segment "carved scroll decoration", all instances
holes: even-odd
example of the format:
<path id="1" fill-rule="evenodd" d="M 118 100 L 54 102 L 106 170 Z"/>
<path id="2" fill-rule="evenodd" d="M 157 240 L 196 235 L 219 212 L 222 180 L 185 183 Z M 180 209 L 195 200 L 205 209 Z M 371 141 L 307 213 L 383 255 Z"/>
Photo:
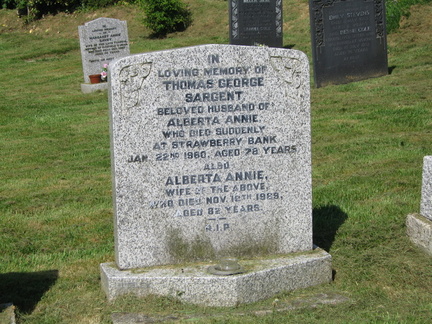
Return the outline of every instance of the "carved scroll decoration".
<path id="1" fill-rule="evenodd" d="M 132 108 L 138 105 L 140 101 L 140 94 L 139 92 L 141 89 L 144 81 L 148 76 L 150 74 L 152 63 L 140 63 L 142 64 L 137 64 L 126 66 L 121 70 L 119 75 L 121 96 L 122 96 L 122 107 L 128 109 Z"/>
<path id="2" fill-rule="evenodd" d="M 235 39 L 239 38 L 239 24 L 238 20 L 239 20 L 238 0 L 231 0 L 231 36 L 234 40 Z"/>
<path id="3" fill-rule="evenodd" d="M 376 37 L 381 39 L 381 43 L 384 40 L 385 36 L 385 9 L 384 0 L 375 0 L 375 11 L 376 31 Z"/>
<path id="4" fill-rule="evenodd" d="M 276 3 L 276 36 L 278 37 L 282 37 L 282 0 L 277 0 Z"/>
<path id="5" fill-rule="evenodd" d="M 303 94 L 304 92 L 303 87 L 304 83 L 302 77 L 302 62 L 298 58 L 294 57 L 290 57 L 272 56 L 270 61 L 273 68 L 280 74 L 282 79 L 288 87 L 286 95 L 298 101 L 302 102 L 304 98 Z"/>

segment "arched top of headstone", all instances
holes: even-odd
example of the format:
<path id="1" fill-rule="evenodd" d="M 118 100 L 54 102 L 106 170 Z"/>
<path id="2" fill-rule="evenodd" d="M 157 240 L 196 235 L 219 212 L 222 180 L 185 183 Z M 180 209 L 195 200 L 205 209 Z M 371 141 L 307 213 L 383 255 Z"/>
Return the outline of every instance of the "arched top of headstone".
<path id="1" fill-rule="evenodd" d="M 84 26 L 88 26 L 94 24 L 114 23 L 121 24 L 126 23 L 126 21 L 121 20 L 113 18 L 100 17 L 100 18 L 95 19 L 91 21 L 89 21 L 84 24 Z"/>

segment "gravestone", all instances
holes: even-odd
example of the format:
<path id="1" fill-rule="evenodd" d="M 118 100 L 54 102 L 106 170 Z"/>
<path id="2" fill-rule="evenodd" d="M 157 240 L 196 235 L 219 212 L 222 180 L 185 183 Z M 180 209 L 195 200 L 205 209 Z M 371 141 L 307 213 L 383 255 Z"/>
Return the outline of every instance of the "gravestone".
<path id="1" fill-rule="evenodd" d="M 311 146 L 308 58 L 301 52 L 274 48 L 221 45 L 200 46 L 131 56 L 119 59 L 110 65 L 111 144 L 115 211 L 115 264 L 101 264 L 102 284 L 110 300 L 124 293 L 173 295 L 189 302 L 217 306 L 227 306 L 242 302 L 249 302 L 268 297 L 278 292 L 331 281 L 331 257 L 326 252 L 313 248 L 312 237 Z M 246 273 L 227 278 L 213 275 L 206 271 L 213 261 L 224 257 L 239 258 L 246 266 Z M 176 268 L 153 268 L 181 264 Z M 184 266 L 192 262 L 201 262 L 191 267 Z M 281 256 L 266 260 L 269 254 Z M 146 268 L 142 275 L 135 269 Z"/>
<path id="2" fill-rule="evenodd" d="M 420 214 L 432 221 L 432 156 L 424 156 L 423 167 L 422 189 L 421 200 Z"/>
<path id="3" fill-rule="evenodd" d="M 432 156 L 425 156 L 423 162 L 423 169 L 422 184 L 421 197 L 420 214 L 409 214 L 406 222 L 408 235 L 413 243 L 421 248 L 429 254 L 432 255 Z"/>
<path id="4" fill-rule="evenodd" d="M 385 10 L 384 0 L 310 0 L 310 17 L 312 41 L 312 47 L 315 85 L 319 87 L 331 84 L 342 84 L 388 74 Z"/>
<path id="5" fill-rule="evenodd" d="M 283 31 L 282 0 L 229 0 L 230 26 L 230 44 L 239 45 L 264 45 L 272 47 L 282 47 L 283 41 Z"/>
<path id="6" fill-rule="evenodd" d="M 98 88 L 108 88 L 106 83 L 90 85 L 90 80 L 89 75 L 101 73 L 104 65 L 119 57 L 130 55 L 128 35 L 127 22 L 110 18 L 98 18 L 98 19 L 85 23 L 85 25 L 78 27 L 83 70 L 84 82 L 87 86 L 82 87 L 83 92 L 92 92 L 91 87 Z"/>

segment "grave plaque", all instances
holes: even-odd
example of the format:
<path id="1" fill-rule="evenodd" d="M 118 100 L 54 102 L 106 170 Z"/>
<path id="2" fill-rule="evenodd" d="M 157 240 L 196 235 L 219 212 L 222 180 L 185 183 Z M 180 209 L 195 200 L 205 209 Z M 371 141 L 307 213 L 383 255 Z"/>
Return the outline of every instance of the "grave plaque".
<path id="1" fill-rule="evenodd" d="M 117 19 L 107 18 L 98 18 L 98 19 L 85 23 L 85 25 L 78 27 L 79 33 L 84 79 L 85 84 L 90 82 L 89 75 L 101 73 L 104 64 L 109 62 L 116 58 L 129 55 L 129 46 L 127 26 L 126 22 Z"/>
<path id="2" fill-rule="evenodd" d="M 315 85 L 319 87 L 331 84 L 342 84 L 388 74 L 385 16 L 385 6 L 383 0 L 310 0 L 310 14 Z"/>
<path id="3" fill-rule="evenodd" d="M 230 43 L 237 45 L 264 45 L 272 47 L 282 47 L 282 20 L 282 0 L 229 0 L 230 11 Z"/>
<path id="4" fill-rule="evenodd" d="M 221 45 L 202 46 L 142 54 L 121 58 L 110 65 L 110 92 L 112 167 L 114 182 L 116 263 L 120 269 L 127 269 L 195 260 L 213 260 L 219 256 L 243 257 L 257 254 L 298 252 L 312 250 L 311 163 L 311 144 L 308 58 L 300 51 L 275 48 Z"/>
<path id="5" fill-rule="evenodd" d="M 425 156 L 423 162 L 423 168 L 422 187 L 420 214 L 432 221 L 432 156 Z"/>

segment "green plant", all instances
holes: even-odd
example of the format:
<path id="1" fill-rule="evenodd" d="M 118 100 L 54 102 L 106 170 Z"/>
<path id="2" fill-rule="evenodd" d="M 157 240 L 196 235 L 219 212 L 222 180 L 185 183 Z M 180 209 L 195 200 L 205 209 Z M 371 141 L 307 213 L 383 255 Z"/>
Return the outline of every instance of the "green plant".
<path id="1" fill-rule="evenodd" d="M 106 82 L 107 81 L 108 73 L 107 75 L 108 71 L 108 65 L 106 62 L 103 66 L 101 74 L 101 78 L 102 82 Z"/>
<path id="2" fill-rule="evenodd" d="M 70 13 L 82 5 L 80 0 L 22 0 L 15 0 L 16 6 L 19 16 L 26 16 L 26 21 L 28 22 L 39 19 L 46 14 L 56 14 L 54 13 L 69 11 Z"/>
<path id="3" fill-rule="evenodd" d="M 153 36 L 159 38 L 163 38 L 169 33 L 179 31 L 183 31 L 192 24 L 192 16 L 191 12 L 185 4 L 179 0 L 139 0 L 138 2 L 145 12 L 144 25 L 153 31 Z"/>
<path id="4" fill-rule="evenodd" d="M 119 0 L 82 0 L 82 7 L 88 9 L 92 9 L 103 8 L 108 6 L 113 5 L 119 2 Z"/>
<path id="5" fill-rule="evenodd" d="M 93 9 L 101 8 L 117 4 L 120 0 L 0 0 L 0 7 L 6 9 L 17 9 L 19 16 L 26 16 L 25 20 L 28 22 L 39 19 L 47 14 L 55 14 L 59 12 L 72 12 L 80 8 Z"/>
<path id="6" fill-rule="evenodd" d="M 0 9 L 12 9 L 16 8 L 16 0 L 0 0 Z"/>
<path id="7" fill-rule="evenodd" d="M 403 17 L 409 17 L 410 13 L 410 7 L 417 4 L 424 4 L 429 2 L 432 0 L 390 0 L 386 2 L 386 19 L 387 33 L 390 33 L 394 31 L 399 28 L 401 19 Z"/>

